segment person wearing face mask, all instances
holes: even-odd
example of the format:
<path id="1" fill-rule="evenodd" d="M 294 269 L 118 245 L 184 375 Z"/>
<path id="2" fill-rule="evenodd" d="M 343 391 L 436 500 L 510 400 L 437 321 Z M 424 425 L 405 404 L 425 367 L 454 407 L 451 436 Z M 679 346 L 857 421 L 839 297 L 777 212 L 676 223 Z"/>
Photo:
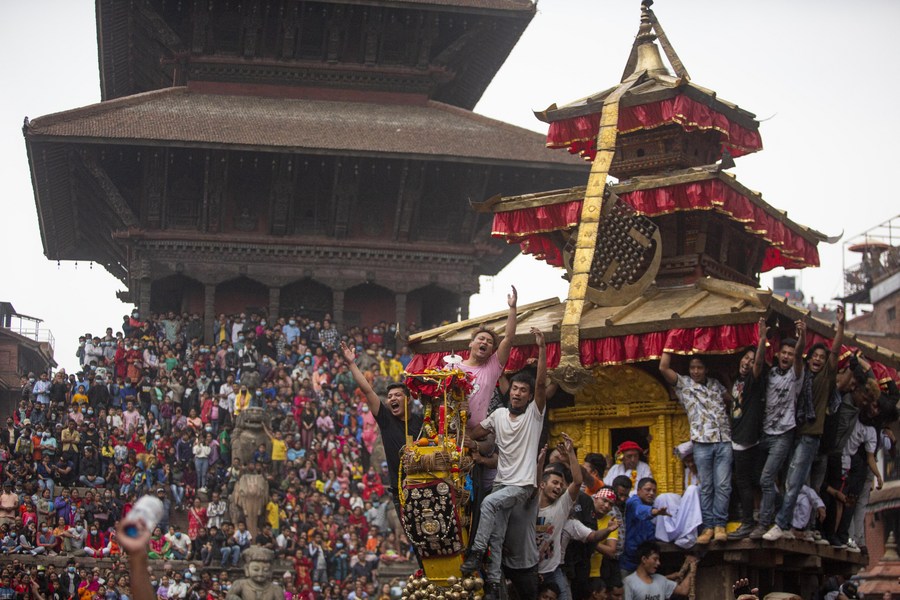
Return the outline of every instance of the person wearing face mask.
<path id="1" fill-rule="evenodd" d="M 288 320 L 288 324 L 282 327 L 282 332 L 288 345 L 292 345 L 297 339 L 300 335 L 300 330 L 298 326 L 295 317 Z"/>
<path id="2" fill-rule="evenodd" d="M 206 440 L 204 435 L 200 435 L 192 447 L 199 491 L 205 493 L 207 490 L 209 463 L 209 457 L 211 452 L 211 448 Z"/>
<path id="3" fill-rule="evenodd" d="M 63 549 L 66 554 L 73 556 L 84 556 L 87 554 L 85 550 L 85 543 L 88 533 L 83 524 L 80 522 L 73 527 L 67 528 L 60 536 L 63 542 Z"/>
<path id="4" fill-rule="evenodd" d="M 44 554 L 52 556 L 56 556 L 59 546 L 59 540 L 45 522 L 41 527 L 37 537 L 37 544 L 32 554 Z"/>
<path id="5" fill-rule="evenodd" d="M 60 590 L 64 597 L 69 598 L 74 597 L 82 582 L 81 578 L 77 571 L 74 561 L 70 560 L 67 564 L 65 571 L 59 576 Z"/>
<path id="6" fill-rule="evenodd" d="M 187 534 L 183 533 L 176 527 L 174 532 L 166 535 L 166 537 L 170 544 L 173 559 L 178 560 L 186 560 L 190 550 L 192 541 Z"/>

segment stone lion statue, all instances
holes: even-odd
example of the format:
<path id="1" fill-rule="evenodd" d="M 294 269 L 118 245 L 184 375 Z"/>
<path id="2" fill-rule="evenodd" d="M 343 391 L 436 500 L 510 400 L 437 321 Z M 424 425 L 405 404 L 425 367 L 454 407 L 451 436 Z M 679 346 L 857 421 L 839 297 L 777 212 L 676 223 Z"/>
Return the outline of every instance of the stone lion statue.
<path id="1" fill-rule="evenodd" d="M 231 439 L 232 445 L 232 457 L 240 459 L 242 465 L 246 465 L 251 462 L 254 451 L 261 445 L 265 445 L 267 450 L 271 453 L 271 441 L 264 428 L 270 426 L 269 418 L 264 408 L 259 407 L 250 407 L 241 411 L 237 416 Z"/>

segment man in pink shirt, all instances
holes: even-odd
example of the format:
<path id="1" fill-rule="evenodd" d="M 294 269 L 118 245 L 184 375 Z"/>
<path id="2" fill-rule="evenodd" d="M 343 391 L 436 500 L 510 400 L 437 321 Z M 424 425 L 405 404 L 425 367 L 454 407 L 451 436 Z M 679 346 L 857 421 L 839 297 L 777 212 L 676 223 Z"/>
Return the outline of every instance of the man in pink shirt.
<path id="1" fill-rule="evenodd" d="M 498 342 L 498 336 L 492 331 L 482 327 L 475 331 L 469 345 L 469 356 L 460 364 L 460 368 L 473 376 L 474 382 L 474 391 L 469 397 L 469 423 L 472 428 L 487 417 L 487 409 L 495 388 L 509 357 L 516 329 L 517 319 L 516 307 L 517 299 L 517 289 L 513 285 L 508 298 L 509 311 L 505 327 L 504 338 Z"/>
<path id="2" fill-rule="evenodd" d="M 513 285 L 507 298 L 509 309 L 503 340 L 499 341 L 497 335 L 492 331 L 483 327 L 475 330 L 469 345 L 469 356 L 458 366 L 473 377 L 473 391 L 468 398 L 469 408 L 468 428 L 470 435 L 473 428 L 487 418 L 487 410 L 498 381 L 502 374 L 510 353 L 517 323 L 517 290 Z M 494 452 L 494 440 L 492 434 L 478 446 L 486 460 L 478 461 L 472 475 L 473 482 L 480 482 L 475 487 L 474 501 L 475 515 L 473 523 L 473 532 L 477 527 L 480 516 L 478 509 L 484 497 L 491 489 L 496 473 L 497 456 Z"/>

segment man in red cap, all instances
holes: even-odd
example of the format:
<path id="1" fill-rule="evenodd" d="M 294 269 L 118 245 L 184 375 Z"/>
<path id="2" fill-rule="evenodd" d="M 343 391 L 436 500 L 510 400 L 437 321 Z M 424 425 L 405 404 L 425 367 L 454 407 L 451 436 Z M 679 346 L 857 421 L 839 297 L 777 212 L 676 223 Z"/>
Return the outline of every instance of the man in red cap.
<path id="1" fill-rule="evenodd" d="M 645 478 L 652 478 L 651 468 L 645 462 L 641 461 L 642 449 L 638 444 L 632 441 L 625 441 L 617 448 L 617 456 L 621 456 L 621 461 L 611 467 L 604 478 L 604 483 L 608 486 L 612 486 L 613 482 L 617 476 L 623 475 L 629 477 L 632 482 L 632 486 L 630 495 L 635 495 L 637 488 L 637 482 Z"/>

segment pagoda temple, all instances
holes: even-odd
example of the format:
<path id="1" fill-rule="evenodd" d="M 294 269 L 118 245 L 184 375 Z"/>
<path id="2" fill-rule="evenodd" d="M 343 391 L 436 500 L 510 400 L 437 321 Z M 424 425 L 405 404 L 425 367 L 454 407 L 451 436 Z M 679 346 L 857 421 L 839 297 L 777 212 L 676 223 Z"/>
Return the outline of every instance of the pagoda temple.
<path id="1" fill-rule="evenodd" d="M 612 457 L 621 441 L 635 441 L 644 448 L 660 492 L 683 492 L 683 467 L 673 453 L 674 446 L 690 439 L 688 418 L 658 374 L 658 360 L 663 352 L 674 353 L 686 373 L 688 355 L 702 354 L 712 373 L 737 373 L 736 353 L 758 343 L 758 321 L 763 316 L 773 333 L 769 353 L 781 338 L 792 336 L 796 319 L 808 320 L 807 344 L 829 343 L 834 334 L 831 324 L 810 317 L 808 312 L 759 287 L 759 275 L 777 267 L 796 269 L 819 266 L 818 244 L 838 241 L 793 221 L 729 173 L 735 158 L 763 149 L 756 116 L 693 82 L 651 8 L 652 0 L 643 0 L 640 26 L 620 84 L 563 106 L 553 105 L 535 115 L 549 126 L 546 146 L 584 158 L 592 167 L 585 186 L 494 196 L 474 205 L 476 211 L 493 214 L 493 236 L 562 269 L 571 286 L 565 302 L 554 298 L 518 307 L 519 321 L 506 371 L 516 372 L 538 354 L 529 328 L 537 327 L 545 332 L 549 369 L 561 389 L 549 403 L 550 439 L 565 431 L 573 438 L 582 456 L 593 451 Z M 749 577 L 765 591 L 795 591 L 810 598 L 821 572 L 850 574 L 865 561 L 845 551 L 793 541 L 761 542 L 746 540 L 719 545 L 704 561 L 696 592 L 698 598 L 726 598 L 736 578 Z M 417 373 L 439 365 L 450 352 L 465 354 L 472 333 L 484 325 L 502 334 L 507 312 L 502 311 L 416 334 L 409 340 L 417 354 L 407 371 Z M 897 381 L 900 356 L 850 335 L 846 337 L 844 352 L 859 351 L 871 362 L 879 379 Z"/>
<path id="2" fill-rule="evenodd" d="M 586 166 L 574 156 L 545 152 L 543 136 L 471 112 L 537 10 L 532 0 L 246 0 L 242 1 L 96 0 L 101 103 L 25 121 L 24 131 L 45 256 L 51 260 L 97 261 L 127 286 L 121 300 L 135 303 L 142 314 L 172 310 L 204 313 L 208 331 L 216 314 L 251 310 L 276 316 L 301 311 L 315 318 L 331 313 L 339 324 L 368 324 L 380 320 L 431 324 L 467 315 L 468 297 L 478 289 L 478 276 L 498 273 L 518 252 L 490 243 L 491 216 L 469 211 L 469 202 L 499 192 L 574 185 L 583 180 Z"/>

